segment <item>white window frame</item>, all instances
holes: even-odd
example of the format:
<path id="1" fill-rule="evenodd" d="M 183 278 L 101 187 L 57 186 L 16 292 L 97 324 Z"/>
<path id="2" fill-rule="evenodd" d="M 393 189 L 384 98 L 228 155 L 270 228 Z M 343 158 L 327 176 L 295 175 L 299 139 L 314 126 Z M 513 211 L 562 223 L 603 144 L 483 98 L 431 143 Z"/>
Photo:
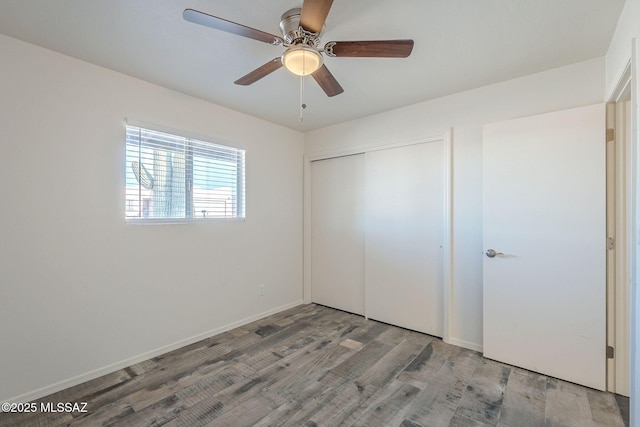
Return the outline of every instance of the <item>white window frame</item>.
<path id="1" fill-rule="evenodd" d="M 246 168 L 246 150 L 233 144 L 214 142 L 213 138 L 197 136 L 192 133 L 167 128 L 163 126 L 144 123 L 136 120 L 126 119 L 125 124 L 125 203 L 124 207 L 126 223 L 139 224 L 163 224 L 220 221 L 244 221 L 246 217 L 245 197 L 246 193 L 246 184 L 245 180 Z M 128 134 L 131 128 L 138 128 L 143 131 L 158 132 L 185 139 L 185 195 L 184 216 L 167 218 L 141 216 L 143 211 L 143 201 L 139 195 L 138 204 L 138 216 L 129 216 L 131 205 L 127 195 L 127 172 L 131 167 L 126 148 L 131 144 Z M 235 197 L 234 214 L 226 216 L 208 216 L 204 214 L 200 216 L 194 207 L 194 194 L 193 181 L 194 175 L 193 146 L 207 147 L 206 146 L 236 154 L 238 159 L 236 178 L 234 182 Z M 139 148 L 142 141 L 138 140 Z M 138 181 L 138 186 L 142 184 Z"/>

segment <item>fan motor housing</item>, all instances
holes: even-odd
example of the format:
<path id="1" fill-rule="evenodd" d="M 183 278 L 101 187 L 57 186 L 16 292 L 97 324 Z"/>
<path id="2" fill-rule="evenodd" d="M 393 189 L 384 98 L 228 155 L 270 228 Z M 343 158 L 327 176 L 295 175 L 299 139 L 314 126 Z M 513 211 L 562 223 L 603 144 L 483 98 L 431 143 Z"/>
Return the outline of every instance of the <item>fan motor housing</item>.
<path id="1" fill-rule="evenodd" d="M 281 17 L 280 26 L 283 36 L 288 43 L 293 43 L 294 39 L 302 37 L 300 31 L 299 32 L 300 24 L 299 26 L 300 18 L 301 8 L 294 8 L 285 12 Z"/>
<path id="2" fill-rule="evenodd" d="M 301 8 L 294 8 L 287 11 L 281 16 L 280 27 L 284 39 L 286 43 L 291 45 L 304 44 L 310 46 L 317 46 L 319 42 L 319 33 L 312 33 L 305 30 L 300 26 L 300 20 Z"/>

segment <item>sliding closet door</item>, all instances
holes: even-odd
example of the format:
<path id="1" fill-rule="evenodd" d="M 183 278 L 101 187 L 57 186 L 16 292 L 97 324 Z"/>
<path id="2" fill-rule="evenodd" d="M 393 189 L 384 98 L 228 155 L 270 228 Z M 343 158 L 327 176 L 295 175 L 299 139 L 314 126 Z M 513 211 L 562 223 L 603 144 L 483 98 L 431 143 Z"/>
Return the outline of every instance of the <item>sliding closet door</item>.
<path id="1" fill-rule="evenodd" d="M 364 155 L 362 154 L 311 162 L 311 261 L 312 301 L 321 304 L 358 314 L 364 315 Z"/>
<path id="2" fill-rule="evenodd" d="M 366 153 L 365 181 L 366 185 L 366 239 L 365 244 L 366 308 L 366 317 L 442 337 L 443 299 L 443 258 L 445 185 L 444 176 L 444 141 L 424 143 Z"/>

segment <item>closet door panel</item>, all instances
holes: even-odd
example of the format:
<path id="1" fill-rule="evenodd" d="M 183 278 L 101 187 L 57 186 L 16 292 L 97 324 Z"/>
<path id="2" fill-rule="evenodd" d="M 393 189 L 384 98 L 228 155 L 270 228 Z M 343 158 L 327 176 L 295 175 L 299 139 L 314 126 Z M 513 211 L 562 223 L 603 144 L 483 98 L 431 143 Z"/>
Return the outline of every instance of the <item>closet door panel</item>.
<path id="1" fill-rule="evenodd" d="M 364 315 L 364 155 L 360 154 L 311 162 L 312 195 L 311 220 L 311 260 L 312 301 L 321 304 L 358 314 Z"/>
<path id="2" fill-rule="evenodd" d="M 444 178 L 444 141 L 436 141 L 366 153 L 365 170 L 366 194 L 365 198 L 366 226 L 365 253 L 365 315 L 370 318 L 438 336 L 442 336 L 443 302 L 443 257 L 445 185 Z"/>

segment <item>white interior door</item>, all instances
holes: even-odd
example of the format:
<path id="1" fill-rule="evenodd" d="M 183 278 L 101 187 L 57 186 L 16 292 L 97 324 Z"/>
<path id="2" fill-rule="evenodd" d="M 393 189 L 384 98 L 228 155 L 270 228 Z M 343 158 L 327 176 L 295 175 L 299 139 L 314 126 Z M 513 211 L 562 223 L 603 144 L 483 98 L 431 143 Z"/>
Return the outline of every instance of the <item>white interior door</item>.
<path id="1" fill-rule="evenodd" d="M 606 299 L 605 168 L 605 106 L 601 104 L 486 125 L 483 138 L 483 215 L 484 250 L 492 249 L 503 254 L 490 258 L 484 255 L 483 348 L 486 357 L 601 390 L 605 388 Z"/>
<path id="2" fill-rule="evenodd" d="M 362 315 L 364 313 L 364 156 L 360 154 L 311 162 L 311 261 L 312 301 L 321 304 Z"/>
<path id="3" fill-rule="evenodd" d="M 445 194 L 444 140 L 370 152 L 366 153 L 365 171 L 366 193 L 366 206 L 365 273 L 366 277 L 365 300 L 367 317 L 438 336 L 442 336 L 443 303 L 443 254 Z"/>

